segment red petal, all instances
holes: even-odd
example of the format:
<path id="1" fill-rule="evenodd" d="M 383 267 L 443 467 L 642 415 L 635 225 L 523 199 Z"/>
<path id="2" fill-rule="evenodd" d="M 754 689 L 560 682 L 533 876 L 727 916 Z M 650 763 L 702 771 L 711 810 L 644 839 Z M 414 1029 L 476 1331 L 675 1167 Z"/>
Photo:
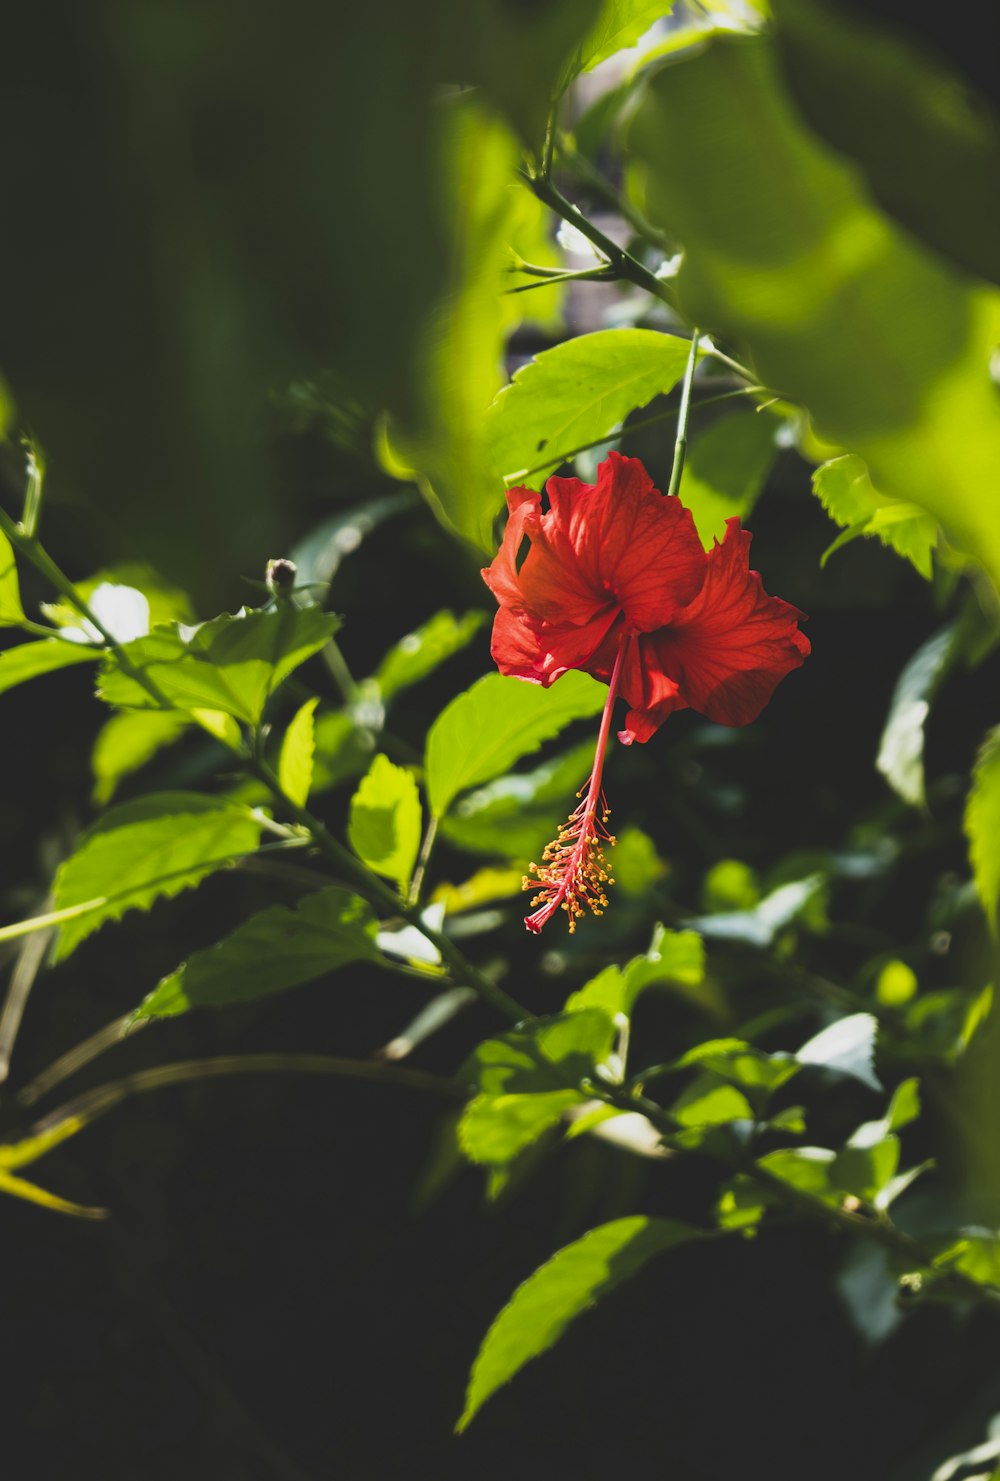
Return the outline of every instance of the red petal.
<path id="1" fill-rule="evenodd" d="M 481 571 L 483 578 L 500 603 L 520 603 L 522 599 L 517 564 L 517 558 L 522 541 L 527 533 L 535 534 L 541 514 L 539 493 L 525 488 L 516 488 L 507 492 L 509 516 L 499 551 L 490 566 Z"/>
<path id="2" fill-rule="evenodd" d="M 623 610 L 629 624 L 638 631 L 651 631 L 666 624 L 698 592 L 704 578 L 707 560 L 690 513 L 678 500 L 660 495 L 640 461 L 611 451 L 599 467 L 596 487 L 572 479 L 551 478 L 546 487 L 552 510 L 543 519 L 549 541 L 573 551 L 579 572 L 592 592 L 606 592 Z"/>
<path id="3" fill-rule="evenodd" d="M 593 655 L 601 646 L 617 614 L 612 610 L 601 613 L 591 623 L 580 625 L 547 623 L 522 608 L 501 607 L 495 616 L 491 644 L 491 653 L 501 673 L 527 679 L 547 687 L 569 669 L 591 670 Z"/>
<path id="4" fill-rule="evenodd" d="M 751 535 L 741 529 L 738 518 L 728 519 L 725 538 L 708 554 L 706 580 L 697 595 L 672 622 L 647 640 L 651 666 L 676 681 L 684 702 L 718 724 L 743 725 L 757 718 L 783 676 L 801 664 L 811 647 L 796 625 L 805 615 L 789 604 L 764 592 L 758 572 L 748 570 Z"/>

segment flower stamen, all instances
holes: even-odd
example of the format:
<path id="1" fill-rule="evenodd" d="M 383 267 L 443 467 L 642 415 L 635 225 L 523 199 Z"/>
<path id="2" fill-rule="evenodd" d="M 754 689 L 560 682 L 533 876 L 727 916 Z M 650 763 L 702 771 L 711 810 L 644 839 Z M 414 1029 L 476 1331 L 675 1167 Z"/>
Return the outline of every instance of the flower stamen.
<path id="1" fill-rule="evenodd" d="M 561 827 L 555 840 L 545 847 L 540 865 L 532 862 L 521 888 L 537 891 L 530 901 L 534 912 L 525 918 L 527 928 L 537 934 L 559 909 L 566 913 L 568 929 L 571 935 L 588 908 L 596 917 L 602 915 L 609 903 L 606 891 L 615 882 L 603 847 L 613 847 L 617 839 L 608 830 L 610 811 L 602 785 L 602 775 L 613 710 L 629 636 L 624 633 L 619 644 L 598 736 L 593 769 L 587 783 L 577 795 L 583 799 Z"/>

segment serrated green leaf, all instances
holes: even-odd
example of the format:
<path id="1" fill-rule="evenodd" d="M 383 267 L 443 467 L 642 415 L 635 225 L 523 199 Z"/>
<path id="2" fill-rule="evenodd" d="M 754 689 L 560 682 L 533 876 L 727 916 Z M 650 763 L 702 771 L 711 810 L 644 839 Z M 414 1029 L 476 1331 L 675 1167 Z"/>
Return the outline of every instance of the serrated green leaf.
<path id="1" fill-rule="evenodd" d="M 593 761 L 593 742 L 588 740 L 531 770 L 502 776 L 468 792 L 457 801 L 442 820 L 441 833 L 452 843 L 465 850 L 527 860 L 538 857 L 553 833 L 553 817 L 571 811 L 570 800 L 586 778 Z"/>
<path id="2" fill-rule="evenodd" d="M 18 575 L 14 551 L 6 535 L 0 532 L 0 627 L 20 625 L 26 618 L 20 599 Z"/>
<path id="3" fill-rule="evenodd" d="M 682 1092 L 670 1107 L 670 1113 L 682 1126 L 692 1128 L 713 1127 L 727 1124 L 735 1120 L 752 1120 L 754 1115 L 752 1107 L 744 1094 L 734 1086 L 708 1072 L 696 1077 Z"/>
<path id="4" fill-rule="evenodd" d="M 159 898 L 170 897 L 201 882 L 209 874 L 256 849 L 261 827 L 247 810 L 223 800 L 192 793 L 174 792 L 136 799 L 109 811 L 86 833 L 76 851 L 58 868 L 53 890 L 54 908 L 59 911 L 94 901 L 94 909 L 61 925 L 52 960 L 65 959 L 84 939 L 109 920 L 117 920 L 129 909 L 147 909 Z"/>
<path id="5" fill-rule="evenodd" d="M 55 639 L 43 639 L 36 642 L 24 643 L 0 653 L 0 694 L 36 677 L 83 662 L 91 662 L 103 656 L 103 650 L 72 642 Z"/>
<path id="6" fill-rule="evenodd" d="M 834 1070 L 849 1075 L 875 1090 L 883 1089 L 874 1069 L 874 1054 L 879 1022 L 870 1013 L 857 1013 L 837 1020 L 809 1039 L 798 1051 L 795 1057 L 801 1065 L 812 1065 Z"/>
<path id="7" fill-rule="evenodd" d="M 466 1157 L 472 1162 L 496 1166 L 505 1166 L 551 1127 L 560 1121 L 568 1107 L 582 1103 L 585 1097 L 572 1089 L 531 1094 L 477 1095 L 464 1109 L 458 1128 L 459 1142 Z"/>
<path id="8" fill-rule="evenodd" d="M 305 806 L 311 789 L 315 743 L 315 729 L 314 714 L 319 699 L 313 698 L 305 702 L 292 718 L 284 736 L 278 762 L 278 779 L 283 793 L 297 806 Z"/>
<path id="9" fill-rule="evenodd" d="M 776 423 L 766 412 L 757 413 L 743 410 L 726 413 L 692 439 L 684 469 L 680 493 L 681 502 L 691 511 L 701 542 L 709 549 L 714 539 L 723 539 L 727 519 L 735 516 L 745 520 L 756 502 L 777 456 Z"/>
<path id="10" fill-rule="evenodd" d="M 959 632 L 958 624 L 952 623 L 936 633 L 919 648 L 903 669 L 895 686 L 876 761 L 876 766 L 900 797 L 914 806 L 924 806 L 925 790 L 923 756 L 925 735 L 924 728 L 933 699 L 957 652 Z"/>
<path id="11" fill-rule="evenodd" d="M 392 763 L 386 755 L 376 756 L 351 801 L 348 832 L 352 848 L 369 868 L 391 879 L 403 890 L 410 880 L 420 846 L 422 813 L 417 786 L 411 772 Z"/>
<path id="12" fill-rule="evenodd" d="M 487 430 L 492 462 L 507 482 L 538 489 L 558 463 L 583 444 L 608 435 L 632 411 L 674 388 L 683 375 L 690 349 L 688 340 L 647 329 L 611 329 L 580 336 L 542 352 L 516 373 L 510 385 L 500 392 L 487 414 Z M 537 473 L 527 471 L 545 464 Z"/>
<path id="13" fill-rule="evenodd" d="M 384 657 L 374 676 L 384 699 L 389 700 L 402 690 L 420 681 L 453 655 L 465 647 L 486 621 L 485 614 L 473 610 L 456 619 L 452 612 L 444 609 L 419 628 L 403 637 Z"/>
<path id="14" fill-rule="evenodd" d="M 576 1087 L 580 1081 L 591 1076 L 596 1065 L 603 1064 L 610 1053 L 615 1034 L 615 1027 L 608 1015 L 599 1009 L 589 1009 L 535 1020 L 527 1027 L 484 1042 L 477 1046 L 466 1066 L 463 1078 L 471 1078 L 481 1091 L 491 1094 L 535 1093 Z"/>
<path id="15" fill-rule="evenodd" d="M 252 726 L 258 722 L 267 699 L 284 678 L 325 644 L 339 626 L 339 618 L 313 608 L 301 609 L 285 604 L 275 609 L 226 614 L 193 628 L 173 624 L 155 629 L 147 636 L 123 646 L 126 662 L 164 697 L 159 700 L 112 656 L 106 657 L 98 682 L 98 693 L 107 703 L 124 708 L 176 708 L 190 712 L 199 709 L 219 711 Z"/>
<path id="16" fill-rule="evenodd" d="M 188 729 L 189 719 L 176 711 L 145 711 L 124 711 L 114 715 L 103 725 L 96 738 L 91 757 L 91 768 L 94 779 L 93 800 L 103 806 L 109 802 L 125 777 L 140 769 L 162 749 L 175 741 Z"/>
<path id="17" fill-rule="evenodd" d="M 456 1429 L 463 1431 L 486 1400 L 532 1359 L 552 1346 L 574 1319 L 647 1263 L 653 1256 L 684 1242 L 703 1237 L 704 1232 L 672 1220 L 636 1216 L 608 1222 L 562 1249 L 520 1286 L 488 1331 L 472 1369 L 464 1411 Z"/>
<path id="18" fill-rule="evenodd" d="M 569 671 L 549 689 L 497 674 L 488 675 L 451 702 L 433 724 L 428 736 L 425 762 L 428 794 L 433 815 L 441 817 L 460 792 L 499 775 L 524 756 L 530 754 L 574 720 L 599 713 L 607 696 L 606 687 L 582 672 Z"/>
<path id="19" fill-rule="evenodd" d="M 843 1193 L 832 1181 L 832 1170 L 836 1155 L 832 1150 L 819 1147 L 781 1148 L 757 1160 L 759 1166 L 791 1186 L 828 1204 L 837 1204 L 842 1201 Z"/>
<path id="20" fill-rule="evenodd" d="M 697 933 L 690 931 L 673 932 L 657 924 L 650 949 L 645 954 L 632 959 L 625 968 L 608 966 L 566 1000 L 565 1012 L 576 1012 L 590 1008 L 599 1008 L 613 1019 L 621 1013 L 630 1018 L 638 995 L 649 986 L 676 984 L 688 989 L 697 988 L 704 979 L 704 947 Z"/>
<path id="21" fill-rule="evenodd" d="M 960 277 L 875 208 L 854 168 L 824 146 L 800 119 L 778 64 L 772 36 L 713 37 L 649 77 L 629 133 L 629 147 L 646 174 L 645 213 L 676 236 L 685 253 L 673 287 L 685 319 L 721 334 L 751 361 L 761 380 L 808 410 L 822 440 L 863 457 L 876 487 L 886 498 L 912 502 L 941 523 L 952 545 L 979 560 L 1000 587 L 1000 531 L 990 490 L 1000 454 L 1000 405 L 988 371 L 996 336 L 996 299 L 980 283 Z"/>
<path id="22" fill-rule="evenodd" d="M 973 773 L 973 779 L 965 810 L 964 827 L 969 846 L 970 861 L 977 891 L 991 931 L 997 937 L 997 909 L 1000 902 L 1000 726 L 988 734 L 978 755 Z"/>
<path id="23" fill-rule="evenodd" d="M 855 537 L 875 535 L 886 545 L 911 562 L 920 575 L 929 581 L 933 575 L 932 552 L 938 542 L 938 526 L 935 520 L 912 503 L 882 498 L 874 488 L 863 460 L 855 455 L 845 455 L 822 464 L 814 472 L 812 478 L 813 490 L 832 519 L 846 529 L 828 548 L 821 559 L 822 567 L 833 553 Z"/>
<path id="24" fill-rule="evenodd" d="M 589 71 L 622 49 L 634 46 L 656 21 L 670 14 L 673 7 L 672 0 L 603 0 L 596 19 L 579 43 L 563 69 L 557 89 L 562 93 L 574 78 Z"/>
<path id="25" fill-rule="evenodd" d="M 196 953 L 157 985 L 132 1017 L 136 1020 L 174 1016 L 196 1008 L 220 1008 L 250 1001 L 305 983 L 355 961 L 380 959 L 374 940 L 377 925 L 369 905 L 343 888 L 331 887 L 305 897 L 296 907 L 273 906 L 251 917 L 217 945 Z"/>

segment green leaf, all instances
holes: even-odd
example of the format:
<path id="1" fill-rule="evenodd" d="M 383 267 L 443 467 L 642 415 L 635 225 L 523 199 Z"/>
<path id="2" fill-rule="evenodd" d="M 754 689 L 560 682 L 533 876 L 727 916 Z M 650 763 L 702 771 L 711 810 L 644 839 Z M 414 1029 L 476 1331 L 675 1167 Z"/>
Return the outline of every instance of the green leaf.
<path id="1" fill-rule="evenodd" d="M 382 463 L 393 475 L 415 477 L 422 493 L 445 525 L 486 551 L 493 549 L 492 523 L 502 501 L 502 487 L 492 466 L 486 438 L 485 413 L 501 383 L 506 308 L 499 289 L 509 262 L 507 240 L 517 204 L 511 185 L 519 154 L 513 134 L 483 107 L 482 100 L 467 94 L 445 100 L 438 110 L 441 188 L 444 194 L 447 239 L 438 244 L 448 275 L 446 291 L 422 339 L 418 408 L 414 416 L 385 428 L 389 455 Z"/>
<path id="2" fill-rule="evenodd" d="M 449 658 L 466 646 L 486 622 L 483 612 L 471 611 L 457 619 L 451 611 L 443 610 L 419 628 L 403 637 L 384 657 L 374 676 L 384 700 L 388 700 L 404 689 L 420 681 Z"/>
<path id="3" fill-rule="evenodd" d="M 668 866 L 660 856 L 651 837 L 641 829 L 633 826 L 628 826 L 616 834 L 613 858 L 615 881 L 620 891 L 626 895 L 641 898 L 668 872 Z"/>
<path id="4" fill-rule="evenodd" d="M 600 63 L 624 48 L 633 47 L 657 20 L 670 14 L 673 0 L 603 0 L 597 17 L 568 60 L 559 81 L 558 92 L 562 93 L 574 78 L 593 69 Z"/>
<path id="5" fill-rule="evenodd" d="M 0 626 L 19 626 L 25 619 L 25 614 L 21 603 L 17 570 L 13 548 L 5 535 L 0 532 Z"/>
<path id="6" fill-rule="evenodd" d="M 812 477 L 813 490 L 831 519 L 845 528 L 845 532 L 827 550 L 820 561 L 822 567 L 833 552 L 852 539 L 861 536 L 877 535 L 881 542 L 911 562 L 920 575 L 929 581 L 933 575 L 932 552 L 938 541 L 938 528 L 935 520 L 910 503 L 882 498 L 873 486 L 864 461 L 855 455 L 844 455 L 822 464 L 814 470 Z"/>
<path id="7" fill-rule="evenodd" d="M 465 1107 L 458 1128 L 459 1142 L 467 1158 L 472 1162 L 496 1166 L 505 1166 L 550 1128 L 559 1122 L 567 1108 L 583 1102 L 583 1095 L 571 1089 L 531 1094 L 478 1095 Z"/>
<path id="8" fill-rule="evenodd" d="M 783 1148 L 758 1159 L 758 1165 L 791 1186 L 828 1204 L 837 1204 L 842 1201 L 843 1193 L 832 1181 L 832 1171 L 836 1156 L 832 1150 L 819 1147 Z M 770 1201 L 765 1192 L 763 1196 L 765 1201 Z"/>
<path id="9" fill-rule="evenodd" d="M 745 942 L 762 949 L 771 945 L 779 933 L 803 915 L 823 888 L 823 875 L 814 874 L 779 886 L 756 904 L 752 909 L 722 912 L 696 918 L 690 923 L 695 930 L 707 937 Z"/>
<path id="10" fill-rule="evenodd" d="M 361 776 L 369 766 L 376 741 L 370 731 L 359 726 L 350 712 L 343 710 L 323 712 L 315 722 L 313 771 L 311 789 L 313 794 L 328 790 L 345 781 Z"/>
<path id="11" fill-rule="evenodd" d="M 367 903 L 340 887 L 331 887 L 305 897 L 296 907 L 273 906 L 254 915 L 218 944 L 195 954 L 157 985 L 132 1016 L 134 1020 L 175 1016 L 196 1008 L 219 1008 L 254 1000 L 315 979 L 352 962 L 380 960 L 374 940 L 377 924 Z"/>
<path id="12" fill-rule="evenodd" d="M 616 966 L 608 966 L 567 999 L 565 1012 L 576 1012 L 597 1007 L 613 1019 L 620 1014 L 631 1017 L 638 994 L 651 985 L 673 985 L 688 989 L 697 989 L 704 979 L 704 949 L 700 937 L 693 931 L 673 932 L 658 924 L 655 928 L 652 943 L 647 953 L 634 959 L 623 969 Z"/>
<path id="13" fill-rule="evenodd" d="M 746 1096 L 734 1086 L 721 1080 L 709 1072 L 698 1076 L 689 1083 L 670 1107 L 670 1114 L 685 1127 L 696 1128 L 721 1126 L 736 1120 L 753 1120 L 754 1112 Z"/>
<path id="14" fill-rule="evenodd" d="M 753 508 L 777 456 L 776 423 L 766 412 L 732 411 L 721 416 L 692 440 L 685 464 L 680 492 L 681 501 L 691 511 L 702 543 L 710 549 L 713 539 L 723 539 L 727 519 L 735 516 L 745 520 Z"/>
<path id="15" fill-rule="evenodd" d="M 919 984 L 915 973 L 906 963 L 894 958 L 885 963 L 881 969 L 877 978 L 875 992 L 877 1001 L 881 1007 L 897 1008 L 902 1007 L 912 999 L 917 992 Z"/>
<path id="16" fill-rule="evenodd" d="M 980 560 L 1000 587 L 1000 530 L 990 489 L 1000 454 L 1000 405 L 988 371 L 996 334 L 996 300 L 981 285 L 958 276 L 874 208 L 853 167 L 834 155 L 802 124 L 776 63 L 773 38 L 762 35 L 710 39 L 650 77 L 630 130 L 629 146 L 645 173 L 647 214 L 679 239 L 685 256 L 673 285 L 685 319 L 723 335 L 751 360 L 762 381 L 809 410 L 821 439 L 862 456 L 881 495 L 915 504 L 941 523 L 952 545 Z"/>
<path id="17" fill-rule="evenodd" d="M 348 832 L 351 846 L 369 868 L 393 880 L 402 892 L 410 880 L 419 850 L 421 833 L 421 809 L 417 785 L 411 773 L 391 762 L 387 756 L 378 754 L 351 800 Z"/>
<path id="18" fill-rule="evenodd" d="M 958 623 L 952 623 L 939 631 L 920 647 L 903 669 L 894 689 L 876 763 L 879 770 L 902 799 L 919 808 L 925 805 L 925 786 L 923 756 L 925 736 L 924 728 L 933 699 L 957 652 L 959 632 Z"/>
<path id="19" fill-rule="evenodd" d="M 875 1090 L 883 1089 L 874 1069 L 874 1056 L 878 1022 L 870 1013 L 857 1013 L 837 1020 L 809 1039 L 798 1051 L 795 1057 L 801 1065 L 821 1066 L 853 1077 Z"/>
<path id="20" fill-rule="evenodd" d="M 856 1145 L 853 1139 L 837 1152 L 830 1169 L 830 1180 L 834 1186 L 873 1205 L 879 1196 L 895 1176 L 899 1164 L 900 1146 L 898 1137 L 891 1135 L 870 1144 Z"/>
<path id="21" fill-rule="evenodd" d="M 278 780 L 284 794 L 297 806 L 304 806 L 308 799 L 312 780 L 315 739 L 314 713 L 319 699 L 313 698 L 305 702 L 296 713 L 290 723 L 283 739 L 278 765 Z"/>
<path id="22" fill-rule="evenodd" d="M 456 1429 L 463 1431 L 487 1399 L 512 1378 L 529 1361 L 555 1344 L 571 1321 L 637 1271 L 655 1255 L 684 1242 L 703 1237 L 702 1231 L 672 1220 L 632 1216 L 600 1226 L 558 1252 L 520 1286 L 488 1331 L 472 1369 L 464 1411 Z"/>
<path id="23" fill-rule="evenodd" d="M 43 639 L 36 642 L 24 643 L 0 653 L 0 693 L 41 675 L 82 662 L 91 662 L 103 656 L 103 650 L 76 643 L 54 639 Z"/>
<path id="24" fill-rule="evenodd" d="M 451 702 L 433 724 L 427 739 L 426 762 L 427 789 L 433 815 L 442 816 L 458 793 L 504 772 L 520 758 L 531 753 L 574 720 L 600 713 L 607 696 L 606 687 L 582 672 L 569 671 L 549 689 L 497 674 L 489 674 Z"/>
<path id="25" fill-rule="evenodd" d="M 261 827 L 247 810 L 221 799 L 176 791 L 137 799 L 110 810 L 86 833 L 76 851 L 59 867 L 54 884 L 54 909 L 61 910 L 93 901 L 94 909 L 61 926 L 52 960 L 62 960 L 106 921 L 119 919 L 129 909 L 147 909 L 159 898 L 170 897 L 201 882 L 209 874 L 256 849 Z"/>
<path id="26" fill-rule="evenodd" d="M 108 803 L 124 779 L 141 768 L 163 748 L 173 743 L 188 729 L 189 720 L 174 711 L 124 711 L 108 719 L 97 734 L 91 757 L 91 768 L 94 779 L 93 800 L 102 806 Z"/>
<path id="27" fill-rule="evenodd" d="M 487 424 L 492 463 L 507 482 L 537 489 L 565 458 L 583 444 L 608 435 L 632 411 L 674 388 L 683 375 L 690 349 L 688 340 L 647 329 L 611 329 L 580 336 L 544 351 L 517 372 L 509 386 L 500 392 L 488 413 Z"/>
<path id="28" fill-rule="evenodd" d="M 752 910 L 760 900 L 760 888 L 756 871 L 749 865 L 737 859 L 724 859 L 717 862 L 705 875 L 702 885 L 702 899 L 705 910 L 710 913 Z"/>
<path id="29" fill-rule="evenodd" d="M 919 237 L 974 274 L 1000 283 L 1000 207 L 995 186 L 1000 174 L 1000 127 L 995 110 L 950 63 L 942 47 L 934 48 L 904 25 L 892 26 L 863 10 L 809 0 L 776 0 L 772 7 L 778 25 L 777 38 L 795 96 L 811 126 L 836 148 L 860 164 L 875 195 L 883 207 Z"/>
<path id="30" fill-rule="evenodd" d="M 976 760 L 971 788 L 966 806 L 964 822 L 974 880 L 991 932 L 997 936 L 997 909 L 1000 902 L 1000 726 L 988 734 Z"/>
<path id="31" fill-rule="evenodd" d="M 325 644 L 339 626 L 339 618 L 314 608 L 298 609 L 287 604 L 275 609 L 226 614 L 193 628 L 177 624 L 157 628 L 148 635 L 125 645 L 123 651 L 128 663 L 163 695 L 162 703 L 112 656 L 106 658 L 99 677 L 98 694 L 111 705 L 146 709 L 173 707 L 190 712 L 199 709 L 217 710 L 249 725 L 256 725 L 269 696 L 290 673 Z"/>
<path id="32" fill-rule="evenodd" d="M 603 1064 L 610 1053 L 616 1028 L 604 1011 L 591 1009 L 533 1020 L 530 1026 L 481 1043 L 473 1052 L 465 1071 L 465 1077 L 471 1077 L 481 1091 L 494 1095 L 539 1092 L 576 1087 L 580 1081 L 592 1075 L 596 1065 Z"/>
<path id="33" fill-rule="evenodd" d="M 552 835 L 554 816 L 571 811 L 571 799 L 586 778 L 593 761 L 593 742 L 588 740 L 529 771 L 502 776 L 462 796 L 443 819 L 441 832 L 449 841 L 466 850 L 525 860 L 537 858 Z"/>
<path id="34" fill-rule="evenodd" d="M 693 1067 L 708 1071 L 742 1091 L 759 1111 L 771 1093 L 785 1083 L 798 1072 L 799 1065 L 794 1057 L 780 1053 L 770 1055 L 738 1039 L 709 1040 L 689 1051 L 676 1061 L 673 1067 L 678 1070 Z"/>

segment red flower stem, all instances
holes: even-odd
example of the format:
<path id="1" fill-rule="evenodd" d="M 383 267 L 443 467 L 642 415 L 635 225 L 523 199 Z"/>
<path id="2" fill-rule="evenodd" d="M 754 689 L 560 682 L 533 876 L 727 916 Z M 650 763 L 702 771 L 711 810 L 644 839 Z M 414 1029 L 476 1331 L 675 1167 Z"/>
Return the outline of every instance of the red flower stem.
<path id="1" fill-rule="evenodd" d="M 611 723 L 627 646 L 632 636 L 626 632 L 621 637 L 611 675 L 597 740 L 594 762 L 584 800 L 573 813 L 557 839 L 546 851 L 541 869 L 532 864 L 531 868 L 537 875 L 538 892 L 532 902 L 537 908 L 524 920 L 527 928 L 537 934 L 561 907 L 568 912 L 570 932 L 575 929 L 576 919 L 583 914 L 582 901 L 599 915 L 607 904 L 604 883 L 611 883 L 598 842 L 600 838 L 614 842 L 604 827 L 607 819 L 606 805 L 603 801 L 602 776 Z M 599 826 L 596 820 L 599 807 L 604 814 Z M 526 875 L 524 888 L 535 888 Z"/>
<path id="2" fill-rule="evenodd" d="M 622 635 L 609 683 L 608 693 L 603 712 L 596 745 L 595 760 L 584 808 L 584 816 L 590 820 L 595 814 L 601 794 L 601 784 L 606 751 L 611 727 L 614 706 L 617 696 L 626 648 L 631 636 L 628 632 Z"/>

